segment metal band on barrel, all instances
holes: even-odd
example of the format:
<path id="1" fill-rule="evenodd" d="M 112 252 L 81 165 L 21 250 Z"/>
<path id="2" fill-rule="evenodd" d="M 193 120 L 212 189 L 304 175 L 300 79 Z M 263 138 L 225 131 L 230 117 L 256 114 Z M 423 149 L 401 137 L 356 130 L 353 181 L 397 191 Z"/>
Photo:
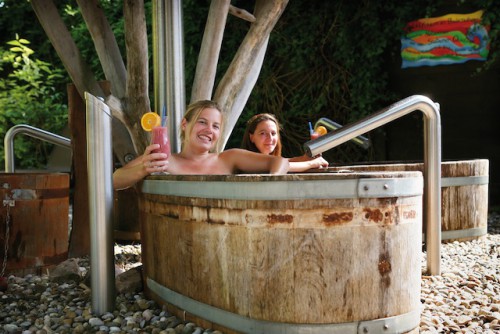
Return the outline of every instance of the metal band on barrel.
<path id="1" fill-rule="evenodd" d="M 382 333 L 387 334 L 408 332 L 419 326 L 420 320 L 420 312 L 418 309 L 401 315 L 385 318 L 371 320 L 346 323 L 326 324 L 305 324 L 285 323 L 257 320 L 227 311 L 195 300 L 178 293 L 163 286 L 148 277 L 147 282 L 149 289 L 165 301 L 193 315 L 242 333 L 263 334 L 298 334 L 302 333 L 315 334 L 322 334 L 326 333 L 335 334 L 359 334 Z"/>
<path id="2" fill-rule="evenodd" d="M 170 180 L 143 180 L 142 192 L 146 194 L 168 195 L 173 196 L 245 200 L 281 200 L 304 199 L 335 198 L 378 198 L 419 196 L 423 194 L 423 177 L 409 177 L 405 178 L 361 178 L 355 179 L 287 181 L 255 182 L 194 181 Z"/>
<path id="3" fill-rule="evenodd" d="M 483 236 L 487 234 L 487 226 L 483 226 L 485 227 L 480 227 L 465 229 L 456 230 L 442 231 L 441 240 L 459 239 L 466 238 L 478 237 Z"/>
<path id="4" fill-rule="evenodd" d="M 489 183 L 489 176 L 485 175 L 481 176 L 477 176 L 457 177 L 443 177 L 441 180 L 441 187 L 459 186 L 478 185 L 484 185 Z"/>

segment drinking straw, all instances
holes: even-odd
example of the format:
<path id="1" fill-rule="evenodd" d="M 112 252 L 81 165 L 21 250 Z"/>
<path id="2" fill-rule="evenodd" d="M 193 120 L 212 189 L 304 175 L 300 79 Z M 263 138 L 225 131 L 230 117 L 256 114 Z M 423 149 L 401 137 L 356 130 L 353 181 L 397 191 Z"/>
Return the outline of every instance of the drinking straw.
<path id="1" fill-rule="evenodd" d="M 312 126 L 312 124 L 309 120 L 308 124 L 309 124 L 310 135 L 313 135 L 314 134 L 314 130 Z"/>
<path id="2" fill-rule="evenodd" d="M 164 104 L 163 106 L 161 118 L 161 126 L 164 127 L 166 126 L 166 107 Z"/>

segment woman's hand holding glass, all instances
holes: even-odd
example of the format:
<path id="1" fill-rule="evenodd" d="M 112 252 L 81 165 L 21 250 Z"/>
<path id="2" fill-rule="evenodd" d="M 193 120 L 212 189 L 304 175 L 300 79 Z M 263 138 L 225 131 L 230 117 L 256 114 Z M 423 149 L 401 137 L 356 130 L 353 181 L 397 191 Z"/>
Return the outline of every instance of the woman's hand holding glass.
<path id="1" fill-rule="evenodd" d="M 144 153 L 142 157 L 142 164 L 145 171 L 149 174 L 160 172 L 166 172 L 168 168 L 168 164 L 169 164 L 168 160 L 169 154 L 159 152 L 160 146 L 159 144 L 152 144 L 147 146 Z"/>

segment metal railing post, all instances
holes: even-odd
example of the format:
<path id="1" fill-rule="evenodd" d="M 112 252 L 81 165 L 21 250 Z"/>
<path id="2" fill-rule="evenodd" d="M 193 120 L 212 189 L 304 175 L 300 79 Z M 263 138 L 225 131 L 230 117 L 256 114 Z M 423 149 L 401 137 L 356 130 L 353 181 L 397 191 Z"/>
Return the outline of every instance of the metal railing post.
<path id="1" fill-rule="evenodd" d="M 161 115 L 165 107 L 168 116 L 167 123 L 169 133 L 172 153 L 179 152 L 181 146 L 179 132 L 181 121 L 183 117 L 186 105 L 184 71 L 184 49 L 182 13 L 182 1 L 176 0 L 153 0 L 153 56 L 155 111 Z"/>
<path id="2" fill-rule="evenodd" d="M 441 241 L 441 129 L 439 109 L 439 105 L 428 98 L 420 95 L 414 95 L 398 102 L 370 116 L 313 140 L 304 143 L 304 149 L 309 156 L 315 156 L 367 132 L 381 126 L 416 110 L 422 111 L 424 115 L 424 197 L 423 206 L 427 253 L 427 270 L 432 275 L 441 275 L 441 253 L 440 249 Z"/>
<path id="3" fill-rule="evenodd" d="M 109 107 L 102 101 L 85 91 L 86 109 L 87 162 L 88 174 L 89 208 L 90 230 L 90 248 L 91 298 L 91 307 L 94 314 L 100 315 L 115 310 L 115 287 L 114 264 L 113 233 L 113 185 L 112 181 L 113 161 L 111 126 L 112 117 Z"/>

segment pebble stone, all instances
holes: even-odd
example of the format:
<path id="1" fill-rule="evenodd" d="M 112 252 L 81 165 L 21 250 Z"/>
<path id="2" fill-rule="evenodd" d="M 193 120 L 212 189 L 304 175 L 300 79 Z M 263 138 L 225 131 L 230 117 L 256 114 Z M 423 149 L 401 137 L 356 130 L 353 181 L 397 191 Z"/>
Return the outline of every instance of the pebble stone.
<path id="1" fill-rule="evenodd" d="M 488 234 L 473 241 L 444 243 L 441 249 L 441 276 L 422 276 L 421 291 L 421 297 L 422 309 L 420 327 L 420 334 L 439 333 L 480 333 L 499 334 L 500 332 L 500 214 L 491 212 L 488 218 Z M 426 260 L 424 252 L 422 266 L 426 266 Z"/>
<path id="2" fill-rule="evenodd" d="M 85 333 L 119 333 L 188 334 L 224 334 L 209 328 L 205 329 L 192 322 L 183 321 L 174 316 L 140 293 L 132 294 L 119 294 L 116 299 L 116 310 L 97 317 L 91 313 L 90 289 L 77 282 L 56 283 L 49 281 L 47 275 L 28 275 L 24 277 L 8 276 L 8 290 L 0 293 L 0 333 L 16 334 Z M 441 249 L 441 276 L 422 276 L 421 287 L 421 312 L 420 333 L 486 333 L 491 334 L 500 333 L 500 214 L 491 213 L 488 218 L 488 234 L 473 241 L 444 243 Z M 115 244 L 115 263 L 125 271 L 140 264 L 141 256 L 140 244 L 125 245 Z M 82 272 L 89 271 L 89 260 L 84 258 L 78 260 Z M 426 264 L 426 255 L 423 251 L 421 272 L 425 272 Z"/>

